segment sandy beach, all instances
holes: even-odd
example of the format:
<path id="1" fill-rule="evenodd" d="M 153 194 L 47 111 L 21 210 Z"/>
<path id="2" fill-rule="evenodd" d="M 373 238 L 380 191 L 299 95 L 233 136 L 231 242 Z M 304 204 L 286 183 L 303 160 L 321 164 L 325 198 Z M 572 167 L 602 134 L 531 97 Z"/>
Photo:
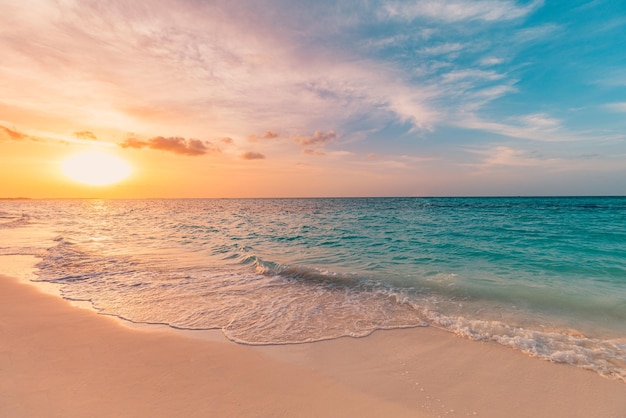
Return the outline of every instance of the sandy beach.
<path id="1" fill-rule="evenodd" d="M 259 347 L 242 346 L 217 338 L 197 338 L 199 334 L 134 328 L 123 325 L 121 321 L 80 308 L 11 277 L 0 276 L 0 417 L 203 417 L 208 416 L 283 417 L 376 417 L 383 416 L 406 417 L 467 416 L 494 417 L 626 417 L 626 385 L 574 367 L 547 363 L 497 345 L 466 341 L 433 328 L 425 328 L 377 333 L 362 339 L 347 338 L 311 344 Z"/>

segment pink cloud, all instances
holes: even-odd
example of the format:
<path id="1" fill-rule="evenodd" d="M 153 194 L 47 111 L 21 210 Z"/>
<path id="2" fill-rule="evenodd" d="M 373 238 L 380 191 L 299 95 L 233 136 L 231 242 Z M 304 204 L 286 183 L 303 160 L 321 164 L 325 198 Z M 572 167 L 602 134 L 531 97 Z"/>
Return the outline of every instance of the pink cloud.
<path id="1" fill-rule="evenodd" d="M 276 132 L 271 130 L 267 130 L 264 134 L 260 136 L 255 134 L 251 135 L 248 136 L 248 140 L 251 142 L 255 142 L 260 139 L 272 139 L 279 138 L 280 134 Z"/>
<path id="2" fill-rule="evenodd" d="M 267 130 L 265 134 L 264 133 L 263 138 L 267 139 L 271 139 L 279 137 L 280 135 L 276 132 L 269 130 Z"/>

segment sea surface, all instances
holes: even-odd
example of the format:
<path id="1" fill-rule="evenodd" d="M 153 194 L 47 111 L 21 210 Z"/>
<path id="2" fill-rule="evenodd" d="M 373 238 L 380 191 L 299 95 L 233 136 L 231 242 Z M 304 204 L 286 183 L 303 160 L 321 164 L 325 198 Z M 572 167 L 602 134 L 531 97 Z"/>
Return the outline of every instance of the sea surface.
<path id="1" fill-rule="evenodd" d="M 0 255 L 33 255 L 38 257 L 37 280 L 59 284 L 63 298 L 90 302 L 97 311 L 139 323 L 158 323 L 184 329 L 219 329 L 232 341 L 248 344 L 276 344 L 303 343 L 347 336 L 364 337 L 376 330 L 429 326 L 438 327 L 468 339 L 497 342 L 540 358 L 593 370 L 602 375 L 626 382 L 626 197 L 555 198 L 374 198 L 130 200 L 0 200 L 0 247 Z"/>

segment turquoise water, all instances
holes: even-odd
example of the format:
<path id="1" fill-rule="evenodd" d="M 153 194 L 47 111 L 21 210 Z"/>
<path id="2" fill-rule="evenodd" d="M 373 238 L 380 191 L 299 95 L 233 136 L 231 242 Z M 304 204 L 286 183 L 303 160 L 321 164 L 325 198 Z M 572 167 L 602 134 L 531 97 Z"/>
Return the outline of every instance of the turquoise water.
<path id="1" fill-rule="evenodd" d="M 0 254 L 32 254 L 39 257 L 38 280 L 59 283 L 64 298 L 90 301 L 97 310 L 135 322 L 160 323 L 187 329 L 221 329 L 230 340 L 250 344 L 300 343 L 347 336 L 362 337 L 378 329 L 437 326 L 466 338 L 495 341 L 538 357 L 588 368 L 610 377 L 626 381 L 626 197 L 588 198 L 431 198 L 124 200 L 0 201 L 0 231 L 21 230 L 26 238 L 0 248 Z"/>

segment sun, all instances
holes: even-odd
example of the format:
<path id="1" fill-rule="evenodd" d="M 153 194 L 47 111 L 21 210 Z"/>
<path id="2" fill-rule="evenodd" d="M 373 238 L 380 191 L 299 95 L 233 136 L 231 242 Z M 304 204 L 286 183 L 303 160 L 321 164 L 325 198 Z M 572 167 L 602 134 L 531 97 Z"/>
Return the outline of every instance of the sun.
<path id="1" fill-rule="evenodd" d="M 104 186 L 113 184 L 122 181 L 130 175 L 132 170 L 129 164 L 116 156 L 99 151 L 86 151 L 74 155 L 62 162 L 62 170 L 65 175 L 74 181 L 94 186 Z"/>

